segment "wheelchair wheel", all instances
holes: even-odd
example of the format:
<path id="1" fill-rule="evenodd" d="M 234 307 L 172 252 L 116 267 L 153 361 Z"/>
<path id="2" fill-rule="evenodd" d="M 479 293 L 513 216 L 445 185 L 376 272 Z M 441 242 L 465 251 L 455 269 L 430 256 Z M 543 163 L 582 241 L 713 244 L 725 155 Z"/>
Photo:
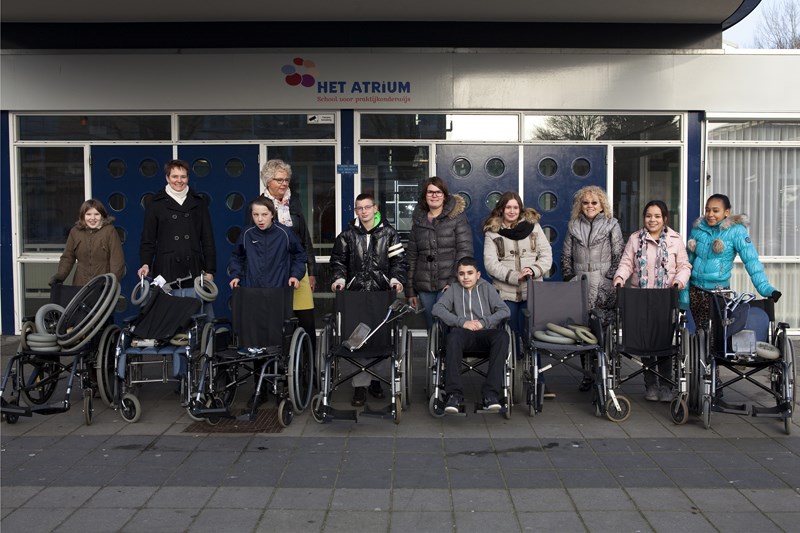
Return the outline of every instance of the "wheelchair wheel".
<path id="1" fill-rule="evenodd" d="M 281 401 L 278 407 L 278 420 L 281 427 L 285 428 L 289 426 L 293 420 L 294 414 L 291 401 L 285 398 L 281 400 Z"/>
<path id="2" fill-rule="evenodd" d="M 394 409 L 393 420 L 395 424 L 399 424 L 401 416 L 402 408 L 402 399 L 401 394 L 396 394 L 394 398 Z"/>
<path id="3" fill-rule="evenodd" d="M 445 416 L 444 407 L 444 395 L 440 391 L 440 395 L 431 394 L 428 404 L 429 412 L 433 417 L 437 418 L 441 418 Z"/>
<path id="4" fill-rule="evenodd" d="M 48 401 L 56 390 L 59 381 L 61 370 L 60 364 L 54 359 L 35 358 L 26 365 L 21 363 L 20 368 L 20 378 L 23 385 L 22 390 L 25 397 L 32 405 L 41 405 Z M 26 377 L 26 366 L 29 366 L 29 372 Z"/>
<path id="5" fill-rule="evenodd" d="M 107 306 L 111 306 L 111 296 L 115 302 L 119 292 L 119 286 L 113 274 L 104 274 L 96 277 L 89 281 L 76 295 L 69 303 L 58 321 L 55 332 L 61 345 L 72 345 L 74 341 L 81 338 L 100 318 Z"/>
<path id="6" fill-rule="evenodd" d="M 120 402 L 120 412 L 122 417 L 126 422 L 133 423 L 137 422 L 141 416 L 141 403 L 137 396 L 131 393 L 126 393 L 122 398 Z"/>
<path id="7" fill-rule="evenodd" d="M 214 333 L 215 335 L 214 324 L 211 322 L 207 322 L 203 327 L 200 338 L 200 351 L 201 355 L 208 357 L 212 356 L 214 352 Z"/>
<path id="8" fill-rule="evenodd" d="M 616 408 L 614 404 L 613 398 L 608 398 L 606 405 L 606 415 L 609 420 L 620 423 L 628 419 L 631 412 L 631 404 L 627 397 L 619 395 L 621 396 L 616 396 L 617 401 L 619 404 L 619 409 Z"/>
<path id="9" fill-rule="evenodd" d="M 528 368 L 527 363 L 527 354 L 521 359 L 515 360 L 513 369 L 512 370 L 512 400 L 514 404 L 521 404 L 524 400 L 525 397 L 524 392 L 524 379 L 525 370 Z"/>
<path id="10" fill-rule="evenodd" d="M 35 323 L 37 332 L 42 333 L 55 334 L 56 330 L 56 327 L 61 316 L 64 312 L 64 308 L 62 306 L 52 303 L 48 303 L 41 307 L 37 312 L 35 316 Z"/>
<path id="11" fill-rule="evenodd" d="M 318 393 L 312 398 L 310 406 L 312 417 L 317 423 L 323 423 L 324 421 L 323 416 L 321 412 L 322 400 L 322 394 Z"/>
<path id="12" fill-rule="evenodd" d="M 403 326 L 400 333 L 400 345 L 399 350 L 401 365 L 400 364 L 401 378 L 401 388 L 400 392 L 401 398 L 401 403 L 403 410 L 409 409 L 411 404 L 412 363 L 411 344 L 411 335 L 406 326 Z"/>
<path id="13" fill-rule="evenodd" d="M 688 420 L 689 416 L 689 410 L 686 401 L 679 396 L 673 399 L 670 404 L 670 413 L 673 423 L 677 425 L 685 424 Z"/>
<path id="14" fill-rule="evenodd" d="M 87 426 L 91 425 L 93 420 L 93 392 L 91 388 L 83 390 L 83 405 L 84 421 Z"/>
<path id="15" fill-rule="evenodd" d="M 121 331 L 118 326 L 111 323 L 103 332 L 100 338 L 95 365 L 96 376 L 100 397 L 106 405 L 112 406 L 114 398 L 114 382 L 116 375 L 114 364 L 116 347 Z"/>
<path id="16" fill-rule="evenodd" d="M 313 391 L 313 382 L 314 378 L 313 359 L 310 337 L 303 328 L 297 328 L 294 333 L 290 345 L 290 349 L 288 373 L 288 386 L 289 398 L 295 410 L 300 414 L 308 407 Z"/>
<path id="17" fill-rule="evenodd" d="M 592 388 L 592 394 L 593 396 L 592 401 L 596 417 L 603 417 L 605 414 L 605 407 L 606 403 L 602 385 L 596 380 Z"/>
<path id="18" fill-rule="evenodd" d="M 4 407 L 8 405 L 9 406 L 19 406 L 19 393 L 16 389 L 11 395 L 11 396 L 7 402 L 5 398 L 0 398 L 0 401 Z M 19 415 L 10 413 L 3 414 L 7 423 L 12 425 L 17 423 L 19 419 Z M 11 379 L 16 384 L 16 376 L 12 375 Z"/>
<path id="19" fill-rule="evenodd" d="M 332 344 L 333 329 L 330 325 L 326 325 L 322 330 L 317 343 L 315 356 L 314 367 L 315 387 L 316 385 L 317 390 L 322 390 L 322 373 L 325 365 L 325 361 Z"/>
<path id="20" fill-rule="evenodd" d="M 435 385 L 434 381 L 437 373 L 435 367 L 435 356 L 438 355 L 438 339 L 436 339 L 436 334 L 432 328 L 428 334 L 426 349 L 426 383 L 424 391 L 425 398 L 429 397 L 433 394 Z"/>
<path id="21" fill-rule="evenodd" d="M 106 274 L 110 279 L 108 287 L 108 293 L 101 297 L 103 305 L 94 317 L 90 317 L 89 322 L 79 332 L 73 331 L 69 331 L 66 338 L 59 338 L 59 344 L 71 350 L 77 350 L 91 341 L 98 332 L 102 330 L 104 326 L 115 310 L 115 305 L 120 293 L 121 288 L 113 274 Z M 61 320 L 59 320 L 59 325 L 57 328 L 61 327 Z M 62 320 L 67 311 L 65 310 Z"/>
<path id="22" fill-rule="evenodd" d="M 21 329 L 20 346 L 22 350 L 29 350 L 30 348 L 27 342 L 27 336 L 32 333 L 36 333 L 35 323 L 29 320 L 22 324 Z"/>
<path id="23" fill-rule="evenodd" d="M 702 401 L 702 406 L 701 413 L 703 425 L 706 430 L 710 428 L 711 406 L 711 401 L 709 397 L 704 397 Z"/>
<path id="24" fill-rule="evenodd" d="M 208 396 L 206 400 L 206 406 L 210 408 L 220 408 L 225 407 L 221 398 L 213 396 Z M 205 421 L 208 425 L 212 426 L 216 426 L 222 419 L 222 415 L 210 415 L 205 417 Z"/>

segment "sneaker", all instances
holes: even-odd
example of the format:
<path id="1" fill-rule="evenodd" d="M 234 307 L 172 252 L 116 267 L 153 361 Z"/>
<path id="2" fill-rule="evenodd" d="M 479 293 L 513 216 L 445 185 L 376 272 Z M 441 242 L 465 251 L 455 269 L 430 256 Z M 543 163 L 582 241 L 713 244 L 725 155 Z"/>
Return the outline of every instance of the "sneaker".
<path id="1" fill-rule="evenodd" d="M 359 407 L 364 405 L 366 401 L 366 391 L 367 391 L 366 387 L 355 387 L 353 397 L 351 403 L 351 405 L 355 407 Z"/>
<path id="2" fill-rule="evenodd" d="M 382 399 L 385 397 L 384 393 L 382 389 L 381 382 L 377 380 L 372 380 L 368 389 L 371 396 L 378 399 Z"/>
<path id="3" fill-rule="evenodd" d="M 497 397 L 497 395 L 493 394 L 488 394 L 483 400 L 483 409 L 491 411 L 497 411 L 501 409 L 501 405 Z"/>
<path id="4" fill-rule="evenodd" d="M 654 386 L 647 386 L 645 395 L 644 399 L 648 401 L 659 401 L 659 387 L 652 385 Z"/>
<path id="5" fill-rule="evenodd" d="M 450 414 L 456 414 L 460 412 L 463 405 L 463 398 L 458 394 L 454 393 L 448 397 L 444 411 Z"/>
<path id="6" fill-rule="evenodd" d="M 659 393 L 659 402 L 671 402 L 674 398 L 674 394 L 672 388 L 668 386 L 662 386 Z"/>

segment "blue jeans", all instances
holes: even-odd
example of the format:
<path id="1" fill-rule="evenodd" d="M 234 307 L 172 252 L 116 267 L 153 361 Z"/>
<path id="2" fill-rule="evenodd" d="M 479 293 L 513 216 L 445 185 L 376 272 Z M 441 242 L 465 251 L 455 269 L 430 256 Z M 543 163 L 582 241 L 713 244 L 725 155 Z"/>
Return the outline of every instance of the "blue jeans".
<path id="1" fill-rule="evenodd" d="M 522 353 L 519 339 L 520 339 L 524 331 L 524 316 L 522 311 L 527 308 L 527 301 L 516 302 L 505 300 L 504 301 L 511 311 L 509 323 L 515 339 L 517 356 L 519 357 Z"/>
<path id="2" fill-rule="evenodd" d="M 432 309 L 435 303 L 439 301 L 443 293 L 442 291 L 428 292 L 419 291 L 417 295 L 424 310 L 425 317 L 428 330 L 432 329 L 433 322 Z"/>

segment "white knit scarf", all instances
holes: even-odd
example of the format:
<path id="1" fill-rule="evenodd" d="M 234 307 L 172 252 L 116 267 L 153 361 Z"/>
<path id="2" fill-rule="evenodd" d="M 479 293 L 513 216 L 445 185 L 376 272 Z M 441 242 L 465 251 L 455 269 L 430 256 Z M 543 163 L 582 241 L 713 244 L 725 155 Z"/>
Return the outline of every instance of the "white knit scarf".
<path id="1" fill-rule="evenodd" d="M 166 193 L 180 205 L 182 206 L 187 196 L 189 189 L 187 186 L 184 190 L 180 192 L 174 190 L 168 183 L 165 189 Z"/>

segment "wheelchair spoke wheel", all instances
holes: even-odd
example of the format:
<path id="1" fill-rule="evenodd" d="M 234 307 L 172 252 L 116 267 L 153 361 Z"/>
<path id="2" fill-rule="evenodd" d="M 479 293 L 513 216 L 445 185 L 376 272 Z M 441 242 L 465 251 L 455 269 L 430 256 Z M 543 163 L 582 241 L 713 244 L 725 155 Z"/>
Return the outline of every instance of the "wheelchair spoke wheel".
<path id="1" fill-rule="evenodd" d="M 315 387 L 316 385 L 317 390 L 322 390 L 323 385 L 322 380 L 323 380 L 322 375 L 325 364 L 325 361 L 332 344 L 332 339 L 333 331 L 332 326 L 326 325 L 321 332 L 320 336 L 317 343 L 315 356 L 314 367 Z"/>
<path id="2" fill-rule="evenodd" d="M 312 398 L 310 407 L 311 411 L 312 417 L 316 422 L 320 423 L 324 423 L 322 412 L 321 414 L 322 398 L 322 394 L 318 393 Z"/>
<path id="3" fill-rule="evenodd" d="M 120 334 L 120 328 L 113 324 L 106 327 L 102 334 L 99 342 L 95 365 L 96 377 L 98 387 L 101 398 L 106 405 L 111 406 L 114 398 L 114 381 L 116 377 L 114 365 L 116 347 Z"/>
<path id="4" fill-rule="evenodd" d="M 672 420 L 676 425 L 680 425 L 684 424 L 688 421 L 689 415 L 688 407 L 685 400 L 684 400 L 679 396 L 673 399 L 670 404 L 670 413 Z"/>
<path id="5" fill-rule="evenodd" d="M 204 325 L 200 337 L 200 353 L 204 356 L 209 357 L 213 355 L 215 349 L 214 344 L 214 339 L 215 331 L 213 322 L 209 322 Z"/>
<path id="6" fill-rule="evenodd" d="M 93 420 L 93 392 L 91 388 L 83 390 L 83 405 L 84 421 L 87 426 L 91 425 Z"/>
<path id="7" fill-rule="evenodd" d="M 40 405 L 45 403 L 51 398 L 57 387 L 59 381 L 61 369 L 59 364 L 56 360 L 37 359 L 32 360 L 29 364 L 20 364 L 20 372 L 23 385 L 22 391 L 26 399 L 33 405 Z M 26 373 L 26 367 L 30 370 Z"/>
<path id="8" fill-rule="evenodd" d="M 64 312 L 64 308 L 61 306 L 53 303 L 49 303 L 41 307 L 37 312 L 35 316 L 35 323 L 37 332 L 41 333 L 56 334 L 56 327 L 61 316 Z"/>
<path id="9" fill-rule="evenodd" d="M 220 399 L 223 407 L 230 408 L 234 402 L 238 388 L 236 376 L 236 368 L 232 366 L 222 370 L 217 370 L 214 379 L 214 396 Z"/>
<path id="10" fill-rule="evenodd" d="M 29 320 L 22 324 L 21 329 L 20 346 L 22 350 L 29 350 L 30 348 L 27 342 L 27 338 L 29 334 L 36 332 L 35 323 Z"/>
<path id="11" fill-rule="evenodd" d="M 127 392 L 122 398 L 120 402 L 120 412 L 122 417 L 126 422 L 133 423 L 137 422 L 141 416 L 141 403 L 137 396 Z"/>
<path id="12" fill-rule="evenodd" d="M 290 353 L 288 373 L 289 389 L 289 398 L 295 410 L 300 414 L 308 407 L 313 390 L 314 373 L 313 368 L 313 354 L 309 335 L 302 328 L 298 328 L 293 334 L 290 346 Z"/>
<path id="13" fill-rule="evenodd" d="M 208 397 L 206 401 L 206 406 L 210 408 L 221 408 L 225 407 L 221 398 L 217 397 Z M 208 425 L 215 426 L 221 421 L 222 417 L 221 415 L 210 415 L 205 417 L 205 421 Z"/>
<path id="14" fill-rule="evenodd" d="M 278 407 L 278 420 L 281 426 L 285 428 L 289 426 L 293 420 L 294 414 L 291 401 L 284 398 L 281 401 Z"/>
<path id="15" fill-rule="evenodd" d="M 527 355 L 522 358 L 515 361 L 515 366 L 512 372 L 512 401 L 516 404 L 520 404 L 525 400 L 524 389 L 524 376 L 525 372 L 528 368 L 527 359 Z"/>
<path id="16" fill-rule="evenodd" d="M 609 420 L 620 423 L 628 419 L 631 412 L 631 404 L 627 397 L 619 395 L 615 397 L 619 405 L 619 410 L 614 404 L 613 398 L 608 398 L 606 405 L 606 415 Z"/>
<path id="17" fill-rule="evenodd" d="M 701 413 L 703 425 L 706 430 L 710 428 L 711 407 L 711 403 L 710 398 L 704 397 L 702 401 L 702 408 Z"/>

